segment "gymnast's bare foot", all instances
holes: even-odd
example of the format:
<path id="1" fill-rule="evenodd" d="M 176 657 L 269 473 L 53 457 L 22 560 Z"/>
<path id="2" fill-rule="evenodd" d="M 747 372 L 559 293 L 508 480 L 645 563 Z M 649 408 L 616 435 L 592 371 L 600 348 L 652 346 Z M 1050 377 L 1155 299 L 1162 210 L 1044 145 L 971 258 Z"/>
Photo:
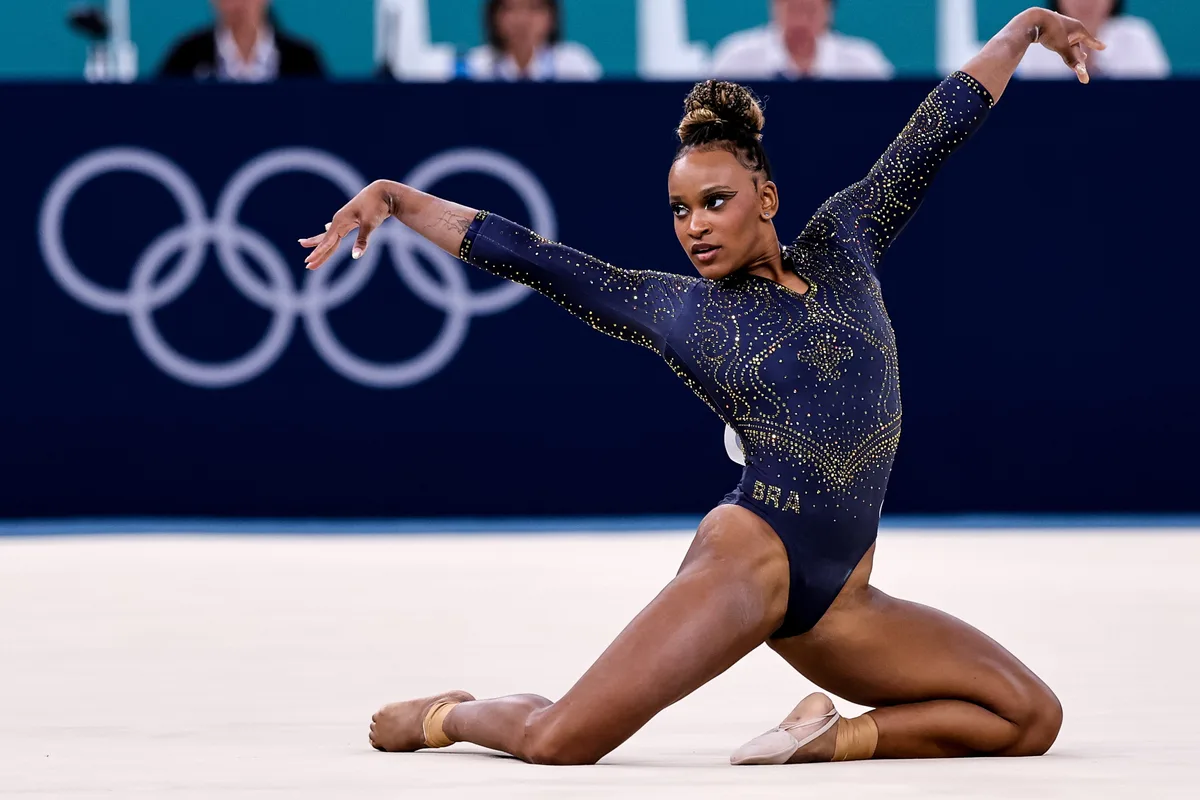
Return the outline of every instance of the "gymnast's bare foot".
<path id="1" fill-rule="evenodd" d="M 821 693 L 813 693 L 800 702 L 790 715 L 776 728 L 750 741 L 735 751 L 730 760 L 732 765 L 753 765 L 820 762 L 832 761 L 835 754 L 839 716 L 829 697 Z"/>
<path id="2" fill-rule="evenodd" d="M 410 752 L 431 746 L 426 739 L 425 724 L 431 710 L 445 702 L 453 703 L 475 701 L 474 696 L 459 690 L 425 698 L 389 704 L 380 709 L 372 718 L 369 741 L 375 749 L 387 752 Z"/>

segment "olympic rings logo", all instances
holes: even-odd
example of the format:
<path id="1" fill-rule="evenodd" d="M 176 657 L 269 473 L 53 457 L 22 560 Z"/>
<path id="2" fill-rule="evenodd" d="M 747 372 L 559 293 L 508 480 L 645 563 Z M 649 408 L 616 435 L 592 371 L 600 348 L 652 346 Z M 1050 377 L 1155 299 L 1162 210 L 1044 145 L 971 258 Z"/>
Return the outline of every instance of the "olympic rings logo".
<path id="1" fill-rule="evenodd" d="M 285 173 L 309 173 L 328 180 L 352 198 L 367 182 L 348 163 L 325 151 L 303 148 L 276 149 L 250 160 L 228 181 L 209 220 L 201 194 L 189 176 L 167 157 L 141 148 L 113 148 L 96 151 L 69 165 L 53 183 L 41 208 L 39 223 L 40 249 L 51 274 L 65 292 L 82 304 L 102 313 L 126 315 L 140 348 L 159 369 L 182 382 L 203 388 L 225 388 L 242 384 L 266 372 L 287 348 L 299 318 L 318 355 L 336 372 L 363 385 L 382 389 L 412 386 L 436 374 L 452 360 L 466 338 L 471 317 L 500 313 L 518 304 L 530 291 L 522 285 L 506 284 L 475 293 L 470 289 L 462 263 L 399 223 L 389 222 L 377 230 L 365 255 L 335 277 L 330 267 L 346 258 L 349 248 L 342 248 L 323 270 L 308 272 L 299 290 L 295 286 L 285 259 L 270 241 L 238 220 L 241 209 L 250 192 L 269 177 Z M 174 196 L 185 220 L 152 240 L 134 264 L 128 287 L 122 290 L 102 286 L 84 276 L 67 252 L 63 239 L 64 214 L 80 188 L 94 178 L 113 172 L 135 172 L 159 181 Z M 178 352 L 166 341 L 154 323 L 153 313 L 173 302 L 195 282 L 209 247 L 215 247 L 220 267 L 231 283 L 252 303 L 275 314 L 262 340 L 243 356 L 221 363 L 198 361 Z M 438 336 L 424 352 L 401 362 L 382 363 L 366 360 L 347 349 L 337 338 L 325 315 L 352 299 L 368 283 L 385 251 L 408 288 L 424 302 L 446 314 Z M 479 173 L 507 182 L 525 202 L 535 231 L 554 240 L 557 224 L 554 208 L 541 182 L 523 165 L 500 153 L 482 149 L 461 149 L 444 152 L 417 166 L 402 182 L 424 191 L 449 175 Z M 415 257 L 419 253 L 436 269 L 440 281 L 425 273 Z M 247 255 L 264 270 L 265 281 L 247 265 Z M 161 274 L 176 253 L 181 254 L 173 273 Z"/>

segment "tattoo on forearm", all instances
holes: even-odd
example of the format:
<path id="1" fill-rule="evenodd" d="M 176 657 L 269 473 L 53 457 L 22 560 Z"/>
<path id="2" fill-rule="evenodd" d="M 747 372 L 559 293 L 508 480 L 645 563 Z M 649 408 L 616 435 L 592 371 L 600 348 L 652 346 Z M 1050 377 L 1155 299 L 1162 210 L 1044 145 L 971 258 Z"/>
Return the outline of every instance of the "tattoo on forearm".
<path id="1" fill-rule="evenodd" d="M 444 228 L 464 235 L 469 229 L 471 224 L 471 220 L 456 214 L 451 211 L 446 211 L 438 221 L 438 225 Z"/>

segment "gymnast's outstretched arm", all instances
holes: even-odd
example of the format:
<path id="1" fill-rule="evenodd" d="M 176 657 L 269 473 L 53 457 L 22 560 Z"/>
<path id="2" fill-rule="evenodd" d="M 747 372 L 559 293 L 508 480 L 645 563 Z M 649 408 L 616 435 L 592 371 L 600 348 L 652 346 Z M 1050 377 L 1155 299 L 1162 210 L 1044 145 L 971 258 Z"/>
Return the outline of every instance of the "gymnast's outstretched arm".
<path id="1" fill-rule="evenodd" d="M 988 112 L 1003 93 L 1030 44 L 1038 43 L 1060 54 L 1068 66 L 1076 70 L 1082 83 L 1088 83 L 1084 46 L 1098 50 L 1106 47 L 1076 20 L 1041 8 L 1032 8 L 1014 18 L 959 71 L 947 78 L 928 96 L 893 143 L 863 179 L 834 196 L 819 209 L 797 241 L 800 245 L 839 246 L 848 250 L 862 262 L 877 270 L 886 250 L 911 219 L 922 202 L 937 171 L 952 153 L 981 126 Z"/>
<path id="2" fill-rule="evenodd" d="M 701 279 L 654 271 L 621 269 L 542 237 L 502 217 L 455 204 L 395 182 L 378 181 L 370 185 L 334 216 L 325 233 L 300 242 L 313 250 L 306 262 L 309 269 L 319 268 L 337 248 L 341 239 L 358 229 L 352 256 L 357 259 L 366 250 L 371 233 L 389 217 L 394 217 L 447 252 L 493 274 L 532 287 L 596 329 L 620 339 L 642 345 L 663 354 L 665 338 L 687 291 Z"/>

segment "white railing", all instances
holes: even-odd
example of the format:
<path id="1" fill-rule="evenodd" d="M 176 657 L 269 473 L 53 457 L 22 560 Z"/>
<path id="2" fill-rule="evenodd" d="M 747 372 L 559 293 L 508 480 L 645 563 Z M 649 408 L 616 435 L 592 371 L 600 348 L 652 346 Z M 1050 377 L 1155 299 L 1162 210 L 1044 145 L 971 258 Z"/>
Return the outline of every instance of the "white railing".
<path id="1" fill-rule="evenodd" d="M 128 83 L 136 80 L 138 69 L 137 49 L 131 39 L 130 13 L 130 0 L 107 0 L 108 38 L 90 46 L 84 70 L 85 79 L 93 83 L 114 82 Z"/>
<path id="2" fill-rule="evenodd" d="M 976 0 L 939 0 L 937 11 L 937 63 L 939 71 L 944 74 L 948 74 L 960 68 L 980 50 Z"/>
<path id="3" fill-rule="evenodd" d="M 450 79 L 455 73 L 456 52 L 453 44 L 433 43 L 430 29 L 428 0 L 376 0 L 375 12 L 375 49 L 376 63 L 387 67 L 391 74 L 400 79 L 437 81 Z"/>
<path id="4" fill-rule="evenodd" d="M 709 60 L 709 52 L 706 45 L 691 42 L 689 38 L 686 0 L 639 0 L 637 9 L 638 39 L 638 65 L 640 77 L 647 79 L 693 79 L 702 77 L 707 71 Z"/>

